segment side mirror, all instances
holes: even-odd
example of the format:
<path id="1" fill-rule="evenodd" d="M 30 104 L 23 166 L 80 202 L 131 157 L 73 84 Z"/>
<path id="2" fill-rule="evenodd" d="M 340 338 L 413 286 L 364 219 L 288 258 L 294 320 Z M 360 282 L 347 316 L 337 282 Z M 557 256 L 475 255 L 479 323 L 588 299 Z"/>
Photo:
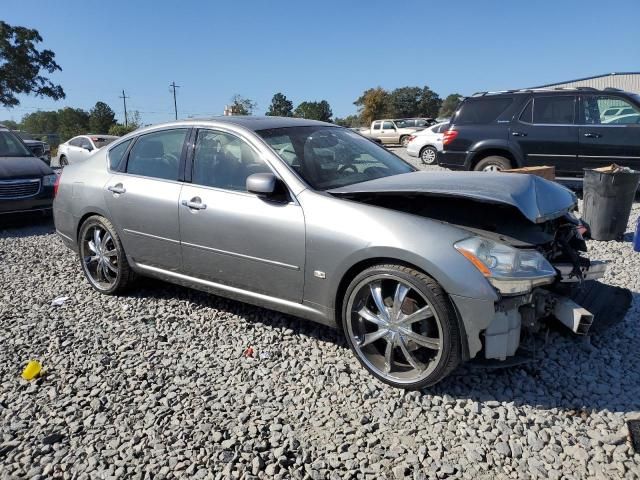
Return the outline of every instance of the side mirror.
<path id="1" fill-rule="evenodd" d="M 246 188 L 248 192 L 263 196 L 267 196 L 271 195 L 275 192 L 277 184 L 277 177 L 272 173 L 255 173 L 246 178 Z"/>

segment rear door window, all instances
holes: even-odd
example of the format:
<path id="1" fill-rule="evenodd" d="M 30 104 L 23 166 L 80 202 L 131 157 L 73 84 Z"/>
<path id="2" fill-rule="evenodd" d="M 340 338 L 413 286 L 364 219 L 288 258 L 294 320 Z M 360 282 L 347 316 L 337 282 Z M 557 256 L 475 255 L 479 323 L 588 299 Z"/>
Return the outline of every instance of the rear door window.
<path id="1" fill-rule="evenodd" d="M 130 152 L 127 164 L 127 173 L 134 174 L 161 179 L 174 180 L 178 180 L 180 159 L 187 132 L 187 129 L 177 129 L 173 130 L 167 130 L 141 135 L 133 146 Z"/>
<path id="2" fill-rule="evenodd" d="M 533 104 L 533 124 L 574 124 L 574 118 L 576 96 L 571 96 L 557 95 L 555 96 L 540 96 L 535 98 Z"/>
<path id="3" fill-rule="evenodd" d="M 110 150 L 108 155 L 109 159 L 109 168 L 114 171 L 118 169 L 123 157 L 127 150 L 132 140 L 128 140 L 121 143 Z"/>
<path id="4" fill-rule="evenodd" d="M 532 123 L 533 121 L 533 100 L 530 100 L 522 112 L 519 118 L 520 121 L 527 123 Z"/>
<path id="5" fill-rule="evenodd" d="M 513 103 L 513 98 L 509 97 L 488 97 L 486 98 L 479 98 L 465 101 L 457 113 L 453 123 L 458 124 L 486 124 L 494 121 Z"/>

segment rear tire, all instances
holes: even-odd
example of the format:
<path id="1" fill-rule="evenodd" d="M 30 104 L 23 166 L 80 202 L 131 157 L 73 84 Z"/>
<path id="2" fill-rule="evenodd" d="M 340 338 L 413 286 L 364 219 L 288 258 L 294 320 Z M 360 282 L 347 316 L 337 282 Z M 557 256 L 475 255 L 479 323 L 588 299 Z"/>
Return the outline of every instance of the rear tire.
<path id="1" fill-rule="evenodd" d="M 125 291 L 133 281 L 135 276 L 128 263 L 124 249 L 115 228 L 110 221 L 100 215 L 95 215 L 86 219 L 82 225 L 78 236 L 79 256 L 81 267 L 85 276 L 93 288 L 103 294 L 114 295 Z"/>
<path id="2" fill-rule="evenodd" d="M 425 146 L 420 152 L 420 158 L 423 164 L 428 165 L 432 165 L 436 164 L 437 156 L 437 151 L 434 147 L 430 146 Z"/>
<path id="3" fill-rule="evenodd" d="M 346 291 L 343 303 L 342 320 L 348 344 L 362 365 L 379 380 L 394 387 L 415 390 L 434 385 L 454 370 L 462 360 L 461 336 L 455 312 L 444 290 L 430 277 L 412 268 L 395 264 L 379 264 L 366 269 L 353 279 Z"/>
<path id="4" fill-rule="evenodd" d="M 479 161 L 474 167 L 474 171 L 491 172 L 506 170 L 511 169 L 512 165 L 510 160 L 504 157 L 500 156 L 493 155 L 484 158 Z"/>
<path id="5" fill-rule="evenodd" d="M 406 148 L 409 142 L 409 136 L 407 135 L 403 135 L 405 136 L 401 136 L 399 140 L 402 147 Z"/>

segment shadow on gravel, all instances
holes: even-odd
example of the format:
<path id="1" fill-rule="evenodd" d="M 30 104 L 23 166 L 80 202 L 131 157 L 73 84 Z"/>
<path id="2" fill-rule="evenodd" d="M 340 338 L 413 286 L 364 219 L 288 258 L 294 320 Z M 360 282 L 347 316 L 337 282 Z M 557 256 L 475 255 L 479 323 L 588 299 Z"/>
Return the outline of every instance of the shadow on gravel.
<path id="1" fill-rule="evenodd" d="M 534 340 L 535 349 L 529 352 L 536 357 L 521 364 L 497 369 L 484 368 L 479 361 L 473 360 L 461 366 L 449 377 L 432 388 L 422 391 L 423 395 L 449 395 L 459 400 L 511 402 L 516 405 L 547 409 L 560 409 L 584 416 L 593 410 L 604 410 L 626 412 L 640 409 L 640 367 L 635 350 L 627 348 L 632 341 L 627 339 L 616 348 L 622 326 L 618 322 L 599 326 L 590 337 L 579 337 L 562 328 L 551 333 L 548 344 L 544 345 L 544 335 L 539 335 Z M 172 298 L 223 311 L 243 317 L 246 321 L 276 328 L 291 329 L 297 334 L 314 338 L 322 342 L 331 342 L 342 348 L 348 348 L 343 336 L 339 331 L 301 319 L 188 288 L 170 284 L 157 280 L 144 278 L 128 296 L 138 298 Z M 637 309 L 640 304 L 640 294 L 633 293 L 633 304 Z"/>
<path id="2" fill-rule="evenodd" d="M 26 214 L 4 215 L 0 216 L 0 238 L 35 236 L 53 234 L 55 230 L 52 217 L 34 213 Z"/>

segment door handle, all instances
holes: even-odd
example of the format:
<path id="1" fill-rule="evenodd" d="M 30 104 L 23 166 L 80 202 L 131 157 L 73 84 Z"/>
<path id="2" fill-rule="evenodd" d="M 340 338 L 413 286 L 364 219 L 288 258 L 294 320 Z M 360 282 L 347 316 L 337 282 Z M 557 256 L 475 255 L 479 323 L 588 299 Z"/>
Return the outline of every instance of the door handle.
<path id="1" fill-rule="evenodd" d="M 589 132 L 585 133 L 584 132 L 584 137 L 591 138 L 601 138 L 602 136 L 602 134 L 595 133 Z"/>
<path id="2" fill-rule="evenodd" d="M 513 133 L 512 131 L 512 136 L 519 137 L 519 136 L 526 137 L 528 133 L 515 131 Z"/>
<path id="3" fill-rule="evenodd" d="M 111 186 L 108 187 L 108 190 L 113 193 L 116 194 L 122 194 L 126 192 L 126 190 L 121 183 L 118 183 L 118 184 Z"/>
<path id="4" fill-rule="evenodd" d="M 182 200 L 181 204 L 191 209 L 198 210 L 203 210 L 207 208 L 206 204 L 202 203 L 199 197 L 194 197 L 196 198 L 192 198 L 190 201 L 184 200 Z"/>

